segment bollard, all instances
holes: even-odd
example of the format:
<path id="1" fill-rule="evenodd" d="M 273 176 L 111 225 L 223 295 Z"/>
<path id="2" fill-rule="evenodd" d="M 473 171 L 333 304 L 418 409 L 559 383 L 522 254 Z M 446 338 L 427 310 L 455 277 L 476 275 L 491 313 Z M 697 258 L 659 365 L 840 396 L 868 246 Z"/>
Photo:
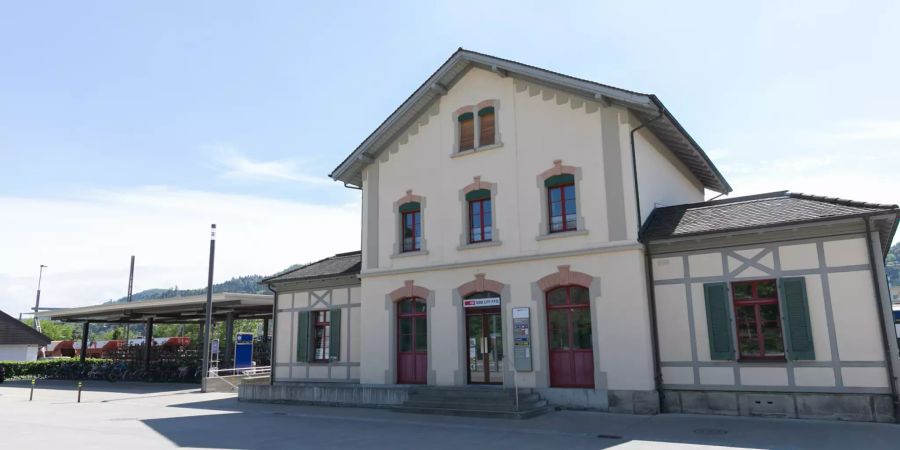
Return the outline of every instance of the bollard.
<path id="1" fill-rule="evenodd" d="M 81 397 L 82 388 L 83 384 L 80 380 L 77 384 L 78 389 L 78 393 L 77 402 L 80 403 Z"/>
<path id="2" fill-rule="evenodd" d="M 32 378 L 31 382 L 31 386 L 29 398 L 29 402 L 33 400 L 33 394 L 35 386 L 36 380 L 35 378 Z"/>

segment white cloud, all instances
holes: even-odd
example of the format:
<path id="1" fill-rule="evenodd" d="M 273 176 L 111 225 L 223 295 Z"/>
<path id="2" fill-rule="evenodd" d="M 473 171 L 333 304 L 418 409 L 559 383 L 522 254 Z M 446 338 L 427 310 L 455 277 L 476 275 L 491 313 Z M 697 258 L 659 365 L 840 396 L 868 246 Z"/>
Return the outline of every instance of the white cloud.
<path id="1" fill-rule="evenodd" d="M 857 119 L 843 121 L 837 125 L 835 130 L 824 134 L 824 138 L 852 141 L 891 140 L 900 140 L 900 120 L 870 120 Z"/>
<path id="2" fill-rule="evenodd" d="M 46 264 L 42 286 L 42 306 L 67 307 L 97 303 L 126 295 L 130 254 L 136 255 L 135 291 L 158 287 L 197 288 L 206 284 L 210 223 L 218 226 L 215 274 L 216 282 L 246 274 L 272 274 L 295 263 L 309 262 L 335 253 L 359 249 L 360 230 L 359 205 L 325 206 L 246 195 L 232 195 L 158 187 L 146 187 L 125 191 L 94 190 L 71 198 L 42 198 L 0 197 L 0 209 L 4 216 L 3 231 L 0 235 L 0 309 L 14 316 L 33 306 L 39 264 Z"/>
<path id="3" fill-rule="evenodd" d="M 253 161 L 235 148 L 227 146 L 214 146 L 209 149 L 215 160 L 224 171 L 221 175 L 224 178 L 240 180 L 251 180 L 272 181 L 273 179 L 283 181 L 292 181 L 313 184 L 329 184 L 333 181 L 324 176 L 309 175 L 301 172 L 294 161 Z"/>

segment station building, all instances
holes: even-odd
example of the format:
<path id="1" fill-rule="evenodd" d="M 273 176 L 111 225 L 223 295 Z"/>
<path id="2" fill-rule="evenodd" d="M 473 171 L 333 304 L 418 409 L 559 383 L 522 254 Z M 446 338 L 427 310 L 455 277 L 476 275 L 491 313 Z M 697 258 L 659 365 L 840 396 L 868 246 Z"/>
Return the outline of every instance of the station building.
<path id="1" fill-rule="evenodd" d="M 898 207 L 784 192 L 705 201 L 707 191 L 726 194 L 732 189 L 705 153 L 656 96 L 628 91 L 461 49 L 454 54 L 332 172 L 332 178 L 362 192 L 362 251 L 338 255 L 265 280 L 276 293 L 273 385 L 242 388 L 241 399 L 363 404 L 403 404 L 414 385 L 460 389 L 474 385 L 527 389 L 552 405 L 632 413 L 683 412 L 892 421 L 896 416 L 898 353 L 882 261 L 898 225 Z"/>

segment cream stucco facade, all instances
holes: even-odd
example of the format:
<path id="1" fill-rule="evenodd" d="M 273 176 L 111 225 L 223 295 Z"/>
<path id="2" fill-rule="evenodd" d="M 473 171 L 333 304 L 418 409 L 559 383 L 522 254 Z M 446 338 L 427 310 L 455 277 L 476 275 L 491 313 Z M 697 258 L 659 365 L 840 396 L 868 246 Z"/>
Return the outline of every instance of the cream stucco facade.
<path id="1" fill-rule="evenodd" d="M 466 331 L 459 287 L 481 276 L 504 286 L 501 295 L 505 354 L 513 353 L 511 307 L 530 307 L 533 312 L 533 370 L 519 373 L 517 381 L 509 364 L 503 371 L 503 385 L 549 389 L 545 291 L 538 286 L 539 279 L 559 272 L 561 267 L 590 276 L 594 387 L 574 396 L 581 406 L 608 407 L 608 390 L 627 397 L 633 393 L 654 391 L 648 298 L 645 287 L 644 251 L 637 239 L 638 228 L 629 133 L 640 124 L 627 109 L 587 100 L 535 83 L 473 67 L 375 160 L 363 169 L 363 239 L 361 383 L 392 384 L 397 382 L 396 306 L 388 294 L 409 282 L 428 291 L 428 385 L 466 385 Z M 703 186 L 651 132 L 640 129 L 635 135 L 639 180 L 642 186 L 641 213 L 644 219 L 655 205 L 703 201 Z M 578 217 L 578 231 L 550 234 L 547 230 L 547 203 L 544 179 L 558 166 L 575 176 Z M 489 147 L 456 153 L 456 115 L 461 109 L 488 101 L 496 108 L 497 142 Z M 463 190 L 473 183 L 482 183 L 492 189 L 494 241 L 466 246 L 466 210 Z M 400 221 L 397 207 L 412 195 L 422 206 L 422 242 L 420 252 L 399 253 Z"/>

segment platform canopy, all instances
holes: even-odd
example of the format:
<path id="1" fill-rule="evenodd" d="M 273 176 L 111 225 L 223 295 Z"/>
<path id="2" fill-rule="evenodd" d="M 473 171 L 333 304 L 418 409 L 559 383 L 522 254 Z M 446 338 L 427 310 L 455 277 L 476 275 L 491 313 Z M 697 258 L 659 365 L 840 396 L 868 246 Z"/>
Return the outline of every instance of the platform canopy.
<path id="1" fill-rule="evenodd" d="M 202 295 L 127 302 L 108 303 L 99 305 L 51 310 L 38 312 L 37 316 L 43 319 L 59 320 L 65 322 L 120 323 L 143 323 L 152 318 L 155 323 L 175 323 L 202 322 L 205 317 L 206 294 Z M 215 293 L 212 298 L 213 306 L 213 316 L 215 320 L 225 320 L 230 312 L 233 319 L 268 319 L 272 317 L 273 299 L 272 295 L 233 293 Z"/>

